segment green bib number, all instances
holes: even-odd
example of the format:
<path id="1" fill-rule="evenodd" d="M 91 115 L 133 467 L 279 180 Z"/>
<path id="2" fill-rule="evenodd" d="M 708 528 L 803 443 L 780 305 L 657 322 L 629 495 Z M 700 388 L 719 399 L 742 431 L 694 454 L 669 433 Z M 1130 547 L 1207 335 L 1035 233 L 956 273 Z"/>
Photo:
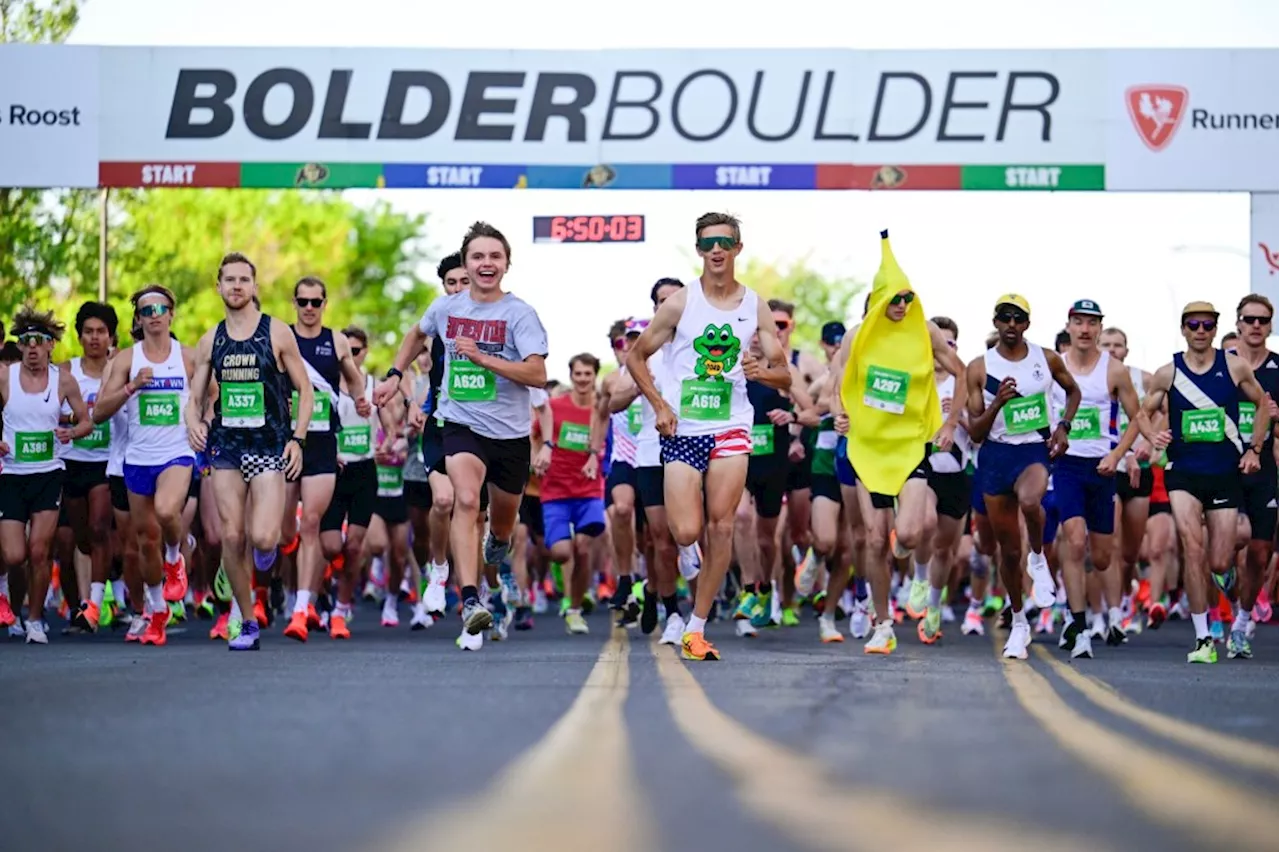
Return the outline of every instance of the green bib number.
<path id="1" fill-rule="evenodd" d="M 377 497 L 396 497 L 403 494 L 403 467 L 389 467 L 380 465 L 376 467 L 377 485 Z"/>
<path id="2" fill-rule="evenodd" d="M 96 424 L 92 432 L 82 438 L 75 439 L 72 444 L 75 448 L 86 450 L 101 450 L 109 448 L 110 440 L 110 421 L 99 424 Z"/>
<path id="3" fill-rule="evenodd" d="M 627 412 L 628 431 L 633 435 L 638 435 L 642 428 L 642 421 L 643 417 L 641 401 L 637 400 L 628 407 Z"/>
<path id="4" fill-rule="evenodd" d="M 180 394 L 173 392 L 141 392 L 138 401 L 139 422 L 142 427 L 169 427 L 179 425 L 181 416 L 180 405 Z"/>
<path id="5" fill-rule="evenodd" d="M 893 414 L 903 414 L 906 406 L 910 377 L 908 373 L 872 365 L 868 369 L 863 401 L 865 406 Z"/>
<path id="6" fill-rule="evenodd" d="M 1022 435 L 1049 428 L 1049 415 L 1046 397 L 1043 392 L 1029 396 L 1011 399 L 1005 405 L 1002 412 L 1006 430 L 1009 435 Z"/>
<path id="7" fill-rule="evenodd" d="M 752 426 L 751 434 L 752 444 L 752 456 L 766 456 L 774 454 L 774 426 L 770 424 L 758 424 Z"/>
<path id="8" fill-rule="evenodd" d="M 330 432 L 331 397 L 327 392 L 315 390 L 312 417 L 308 426 L 308 432 Z M 297 423 L 296 416 L 300 399 L 299 392 L 293 391 L 291 398 L 291 428 L 296 428 Z"/>
<path id="9" fill-rule="evenodd" d="M 1096 407 L 1083 407 L 1078 409 L 1074 419 L 1072 420 L 1070 437 L 1082 439 L 1099 439 L 1103 438 L 1101 420 L 1101 410 Z"/>
<path id="10" fill-rule="evenodd" d="M 490 402 L 495 400 L 497 395 L 496 376 L 491 372 L 463 358 L 449 362 L 449 398 L 458 402 Z"/>
<path id="11" fill-rule="evenodd" d="M 1215 443 L 1225 441 L 1225 427 L 1226 417 L 1224 408 L 1219 408 L 1187 410 L 1182 413 L 1181 423 L 1183 441 L 1190 443 Z"/>
<path id="12" fill-rule="evenodd" d="M 367 456 L 371 449 L 371 426 L 367 425 L 345 426 L 339 434 L 338 448 L 340 453 L 351 456 Z"/>
<path id="13" fill-rule="evenodd" d="M 265 426 L 265 409 L 264 386 L 260 381 L 255 383 L 225 383 L 220 386 L 220 402 L 222 425 L 227 428 L 259 428 Z"/>
<path id="14" fill-rule="evenodd" d="M 21 463 L 36 463 L 53 461 L 54 455 L 54 432 L 15 432 L 15 445 L 12 450 L 16 460 Z"/>
<path id="15" fill-rule="evenodd" d="M 680 417 L 691 420 L 703 421 L 726 422 L 730 419 L 732 384 L 728 382 L 706 381 L 695 379 L 684 379 L 681 384 Z"/>
<path id="16" fill-rule="evenodd" d="M 590 429 L 588 425 L 564 421 L 561 426 L 557 441 L 559 448 L 570 451 L 585 452 L 589 451 L 589 437 Z"/>
<path id="17" fill-rule="evenodd" d="M 1241 438 L 1244 443 L 1251 443 L 1254 429 L 1254 422 L 1256 411 L 1256 404 L 1247 402 L 1239 402 L 1239 419 L 1238 426 Z"/>

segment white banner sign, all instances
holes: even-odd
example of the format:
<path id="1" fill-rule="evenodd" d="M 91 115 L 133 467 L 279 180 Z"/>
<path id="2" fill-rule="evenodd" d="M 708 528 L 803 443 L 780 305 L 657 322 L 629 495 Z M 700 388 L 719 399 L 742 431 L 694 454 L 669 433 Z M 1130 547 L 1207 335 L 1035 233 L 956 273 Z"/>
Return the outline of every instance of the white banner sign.
<path id="1" fill-rule="evenodd" d="M 1268 297 L 1273 305 L 1280 304 L 1280 226 L 1280 197 L 1275 193 L 1251 193 L 1251 231 L 1250 235 L 1251 265 L 1251 291 Z"/>
<path id="2" fill-rule="evenodd" d="M 1249 190 L 1276 191 L 1280 173 L 1280 79 L 1277 74 L 1277 53 L 1273 50 L 1172 50 L 1164 51 L 1112 51 L 1109 56 L 1109 79 L 1106 96 L 1106 189 L 1111 190 Z"/>
<path id="3" fill-rule="evenodd" d="M 1014 51 L 519 51 L 364 49 L 275 49 L 103 48 L 103 161 L 157 161 L 556 164 L 610 163 L 657 164 L 691 163 L 1100 164 L 1104 158 L 1098 106 L 1105 81 L 1105 52 Z"/>
<path id="4" fill-rule="evenodd" d="M 47 47 L 9 44 L 0 51 L 0 187 L 96 187 L 98 183 L 98 132 L 99 50 L 93 47 Z"/>

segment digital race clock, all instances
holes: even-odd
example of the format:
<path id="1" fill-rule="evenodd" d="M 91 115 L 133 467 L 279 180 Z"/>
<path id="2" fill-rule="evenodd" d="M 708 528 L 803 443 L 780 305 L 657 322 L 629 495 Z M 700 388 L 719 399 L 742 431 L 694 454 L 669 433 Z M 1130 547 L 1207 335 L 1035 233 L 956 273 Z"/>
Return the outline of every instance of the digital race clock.
<path id="1" fill-rule="evenodd" d="M 580 216 L 534 216 L 534 243 L 575 243 L 644 242 L 644 215 L 584 215 Z"/>

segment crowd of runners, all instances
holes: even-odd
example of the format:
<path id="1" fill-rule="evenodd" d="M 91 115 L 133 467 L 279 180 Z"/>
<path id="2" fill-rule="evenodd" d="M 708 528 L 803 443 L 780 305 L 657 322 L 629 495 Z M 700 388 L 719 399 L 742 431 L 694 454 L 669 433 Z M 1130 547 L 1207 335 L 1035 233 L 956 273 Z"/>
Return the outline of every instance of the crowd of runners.
<path id="1" fill-rule="evenodd" d="M 693 226 L 703 275 L 689 282 L 663 277 L 648 287 L 653 315 L 620 319 L 606 330 L 614 371 L 589 352 L 571 358 L 567 384 L 547 380 L 547 335 L 535 309 L 505 288 L 512 247 L 495 227 L 477 222 L 437 270 L 444 291 L 406 334 L 390 368 L 371 376 L 365 330 L 326 328 L 327 286 L 312 276 L 293 284 L 294 323 L 261 313 L 255 265 L 241 253 L 226 254 L 215 273 L 226 316 L 197 341 L 179 341 L 170 331 L 178 303 L 163 285 L 137 291 L 126 331 L 110 305 L 87 301 L 74 319 L 81 355 L 54 366 L 49 357 L 66 331 L 51 313 L 26 306 L 12 321 L 0 368 L 0 628 L 35 645 L 49 642 L 46 612 L 62 610 L 67 636 L 121 627 L 125 641 L 164 646 L 169 625 L 202 617 L 230 650 L 255 650 L 269 628 L 296 642 L 351 639 L 358 598 L 380 602 L 380 625 L 356 623 L 357 632 L 454 624 L 459 648 L 473 651 L 558 615 L 569 634 L 587 634 L 590 609 L 609 606 L 619 625 L 659 635 L 690 661 L 721 658 L 704 626 L 724 618 L 744 640 L 771 628 L 813 630 L 823 643 L 863 640 L 866 654 L 891 654 L 907 621 L 925 645 L 983 635 L 994 617 L 1009 631 L 1003 656 L 1025 660 L 1033 634 L 1051 634 L 1070 658 L 1092 658 L 1096 642 L 1117 648 L 1172 618 L 1190 618 L 1196 633 L 1188 662 L 1248 657 L 1255 624 L 1271 622 L 1276 591 L 1277 467 L 1275 432 L 1280 359 L 1266 348 L 1274 306 L 1253 294 L 1234 307 L 1234 340 L 1217 349 L 1220 313 L 1207 301 L 1187 304 L 1180 319 L 1186 348 L 1153 373 L 1126 364 L 1128 338 L 1091 298 L 1073 302 L 1053 350 L 1027 341 L 1033 307 L 1018 293 L 997 296 L 985 354 L 966 365 L 957 355 L 958 326 L 947 317 L 930 318 L 881 233 L 882 262 L 856 327 L 835 316 L 821 328 L 822 358 L 793 348 L 794 306 L 763 298 L 735 278 L 741 226 L 731 215 L 709 213 Z"/>

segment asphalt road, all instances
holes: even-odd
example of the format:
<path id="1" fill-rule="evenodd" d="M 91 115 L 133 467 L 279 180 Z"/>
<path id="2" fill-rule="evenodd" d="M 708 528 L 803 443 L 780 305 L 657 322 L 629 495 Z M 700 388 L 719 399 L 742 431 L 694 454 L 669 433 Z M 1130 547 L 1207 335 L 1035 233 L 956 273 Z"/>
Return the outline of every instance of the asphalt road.
<path id="1" fill-rule="evenodd" d="M 739 641 L 722 622 L 710 630 L 726 658 L 720 663 L 686 664 L 636 631 L 610 631 L 604 614 L 592 616 L 590 637 L 567 636 L 556 618 L 540 617 L 535 630 L 469 654 L 455 649 L 453 623 L 418 633 L 378 628 L 376 609 L 364 608 L 346 644 L 320 636 L 301 646 L 270 629 L 258 654 L 232 654 L 204 637 L 208 623 L 196 622 L 160 649 L 124 645 L 121 636 L 53 637 L 47 648 L 0 640 L 0 849 L 358 850 L 469 849 L 753 850 L 927 848 L 990 849 L 1275 849 L 1277 845 L 1277 630 L 1259 628 L 1253 660 L 1189 667 L 1190 626 L 1174 622 L 1117 650 L 1099 647 L 1096 660 L 1067 665 L 1047 636 L 1027 663 L 1002 663 L 994 638 L 961 637 L 954 624 L 936 647 L 922 647 L 908 627 L 899 628 L 899 650 L 887 659 L 864 656 L 859 642 L 820 646 L 813 622 Z"/>

